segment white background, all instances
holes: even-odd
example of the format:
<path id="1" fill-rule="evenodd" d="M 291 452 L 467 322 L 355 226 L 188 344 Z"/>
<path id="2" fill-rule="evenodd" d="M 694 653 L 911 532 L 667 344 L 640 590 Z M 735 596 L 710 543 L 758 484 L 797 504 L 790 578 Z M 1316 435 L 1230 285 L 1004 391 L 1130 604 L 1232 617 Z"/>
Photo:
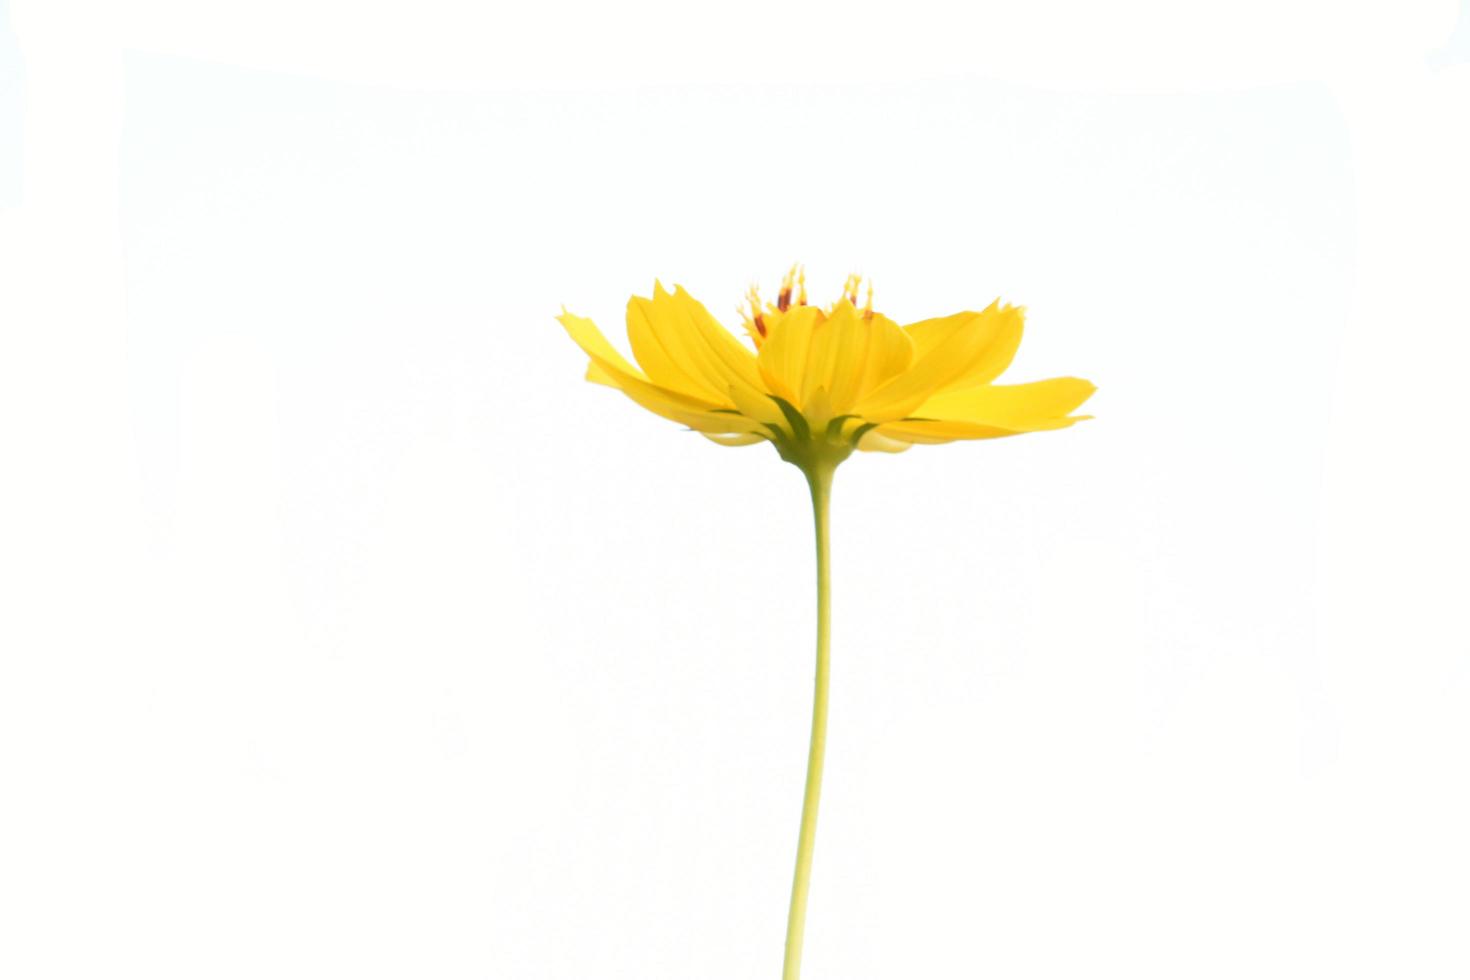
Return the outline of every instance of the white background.
<path id="1" fill-rule="evenodd" d="M 828 777 L 811 906 L 807 978 L 1461 978 L 1470 973 L 1470 719 L 1464 374 L 1469 355 L 1470 26 L 1452 2 L 1087 3 L 792 5 L 379 3 L 11 0 L 0 37 L 0 974 L 8 978 L 496 978 L 740 980 L 777 975 L 807 744 L 813 574 L 805 487 L 766 447 L 720 449 L 580 379 L 586 361 L 551 319 L 564 302 L 619 338 L 626 295 L 679 281 L 727 317 L 747 286 L 804 259 L 823 299 L 853 270 L 875 277 L 879 308 L 904 321 L 1006 299 L 1029 307 L 1029 333 L 1010 379 L 1079 374 L 1099 383 L 1091 422 L 1060 433 L 854 459 L 836 483 L 834 692 Z"/>

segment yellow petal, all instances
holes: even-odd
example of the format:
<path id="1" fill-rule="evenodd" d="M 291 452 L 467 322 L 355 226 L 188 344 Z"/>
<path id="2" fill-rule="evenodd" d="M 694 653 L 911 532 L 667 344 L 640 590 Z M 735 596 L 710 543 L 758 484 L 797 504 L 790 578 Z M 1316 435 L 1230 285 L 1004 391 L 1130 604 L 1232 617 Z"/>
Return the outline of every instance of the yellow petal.
<path id="1" fill-rule="evenodd" d="M 584 379 L 590 382 L 604 385 L 616 388 L 618 385 L 616 380 L 606 371 L 599 366 L 596 361 L 590 361 Z"/>
<path id="2" fill-rule="evenodd" d="M 763 393 L 755 393 L 742 386 L 731 384 L 728 393 L 737 410 L 743 415 L 762 423 L 784 426 L 785 417 L 770 395 Z"/>
<path id="3" fill-rule="evenodd" d="M 807 402 L 818 388 L 826 389 L 834 414 L 847 413 L 860 397 L 905 370 L 913 358 L 913 343 L 897 324 L 885 317 L 875 314 L 864 316 L 847 299 L 840 300 L 813 332 L 801 387 L 803 403 Z"/>
<path id="4" fill-rule="evenodd" d="M 925 403 L 912 417 L 880 425 L 876 431 L 888 437 L 919 443 L 938 443 L 961 439 L 983 439 L 1065 428 L 1091 417 L 1068 415 L 1095 391 L 1095 385 L 1082 379 L 1066 377 L 1013 386 L 985 386 L 936 396 Z"/>
<path id="5" fill-rule="evenodd" d="M 596 361 L 602 361 L 611 365 L 616 370 L 642 379 L 643 374 L 626 361 L 605 337 L 590 319 L 571 314 L 563 308 L 562 314 L 557 318 L 575 342 Z"/>
<path id="6" fill-rule="evenodd" d="M 1014 429 L 968 422 L 944 420 L 906 419 L 898 422 L 885 423 L 874 430 L 887 437 L 922 444 L 937 444 L 960 440 L 972 440 L 998 438 L 1038 431 L 1043 428 L 1065 428 L 1079 419 L 1054 420 L 1047 425 L 1024 429 Z"/>
<path id="7" fill-rule="evenodd" d="M 869 319 L 871 332 L 869 351 L 862 381 L 854 401 L 904 372 L 912 365 L 916 354 L 914 343 L 907 333 L 893 321 L 881 314 L 874 313 Z"/>
<path id="8" fill-rule="evenodd" d="M 868 431 L 859 439 L 856 448 L 861 451 L 893 453 L 901 453 L 911 448 L 914 443 L 885 435 L 875 428 Z"/>
<path id="9" fill-rule="evenodd" d="M 923 357 L 960 329 L 988 319 L 1000 308 L 998 299 L 983 311 L 966 311 L 946 316 L 931 318 L 906 325 L 903 329 L 910 337 L 915 346 L 916 356 Z"/>
<path id="10" fill-rule="evenodd" d="M 623 358 L 598 330 L 591 320 L 565 312 L 558 319 L 592 360 L 588 373 L 590 379 L 616 387 L 638 404 L 654 413 L 702 432 L 725 433 L 748 433 L 760 430 L 756 423 L 732 412 L 714 411 L 720 406 L 653 384 Z"/>
<path id="11" fill-rule="evenodd" d="M 1063 377 L 1016 385 L 986 385 L 938 394 L 929 399 L 911 413 L 916 418 L 962 421 L 1018 430 L 1055 427 L 1047 423 L 1064 418 L 1088 399 L 1097 389 L 1092 383 L 1081 378 Z"/>
<path id="12" fill-rule="evenodd" d="M 812 432 L 824 431 L 828 424 L 838 413 L 834 408 L 832 399 L 825 387 L 818 386 L 806 400 L 802 413 L 806 419 Z"/>
<path id="13" fill-rule="evenodd" d="M 918 352 L 909 368 L 858 399 L 853 411 L 870 421 L 885 422 L 903 418 L 936 393 L 951 385 L 983 355 L 994 335 L 977 314 L 966 318 L 948 318 L 941 337 L 938 330 L 926 332 L 924 352 Z"/>
<path id="14" fill-rule="evenodd" d="M 653 298 L 634 297 L 629 301 L 627 315 L 629 336 L 635 356 L 651 380 L 667 388 L 722 405 L 730 405 L 728 392 L 731 385 L 740 386 L 747 394 L 761 392 L 762 386 L 754 354 L 714 319 L 703 306 L 679 286 L 671 294 L 656 282 Z"/>
<path id="15" fill-rule="evenodd" d="M 813 336 L 824 316 L 817 307 L 799 306 L 766 318 L 768 334 L 757 357 L 757 366 L 761 377 L 770 392 L 800 409 L 803 403 L 803 383 Z"/>
<path id="16" fill-rule="evenodd" d="M 1002 306 L 998 300 L 981 312 L 967 312 L 916 322 L 904 328 L 914 343 L 917 357 L 923 357 L 959 330 L 979 330 L 985 337 L 981 352 L 944 388 L 949 389 L 987 383 L 999 376 L 1013 360 L 1022 338 L 1024 323 L 1024 307 Z"/>
<path id="17" fill-rule="evenodd" d="M 618 388 L 636 403 L 654 413 L 703 433 L 736 433 L 747 434 L 760 432 L 758 424 L 733 411 L 714 411 L 679 394 L 632 377 L 613 373 Z"/>
<path id="18" fill-rule="evenodd" d="M 673 331 L 659 329 L 653 304 L 650 300 L 636 296 L 629 299 L 626 315 L 627 331 L 634 357 L 650 379 L 663 387 L 707 401 L 716 401 L 718 390 L 704 380 L 685 352 L 682 340 L 677 336 L 665 336 Z"/>
<path id="19" fill-rule="evenodd" d="M 766 441 L 766 437 L 755 433 L 744 434 L 736 433 L 721 434 L 717 433 L 701 432 L 704 437 L 715 443 L 726 446 L 744 446 Z"/>

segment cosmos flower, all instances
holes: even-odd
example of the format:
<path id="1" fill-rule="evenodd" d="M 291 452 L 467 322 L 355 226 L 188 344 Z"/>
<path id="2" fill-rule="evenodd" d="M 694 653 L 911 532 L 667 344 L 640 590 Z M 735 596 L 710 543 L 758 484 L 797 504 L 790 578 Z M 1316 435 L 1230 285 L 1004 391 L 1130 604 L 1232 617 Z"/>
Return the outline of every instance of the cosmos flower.
<path id="1" fill-rule="evenodd" d="M 859 307 L 860 278 L 850 275 L 837 301 L 825 308 L 808 305 L 804 273 L 795 267 L 784 278 L 775 304 L 764 304 L 753 287 L 743 316 L 748 348 L 680 286 L 669 292 L 656 282 L 652 298 L 632 297 L 627 306 L 627 328 L 636 368 L 588 320 L 564 311 L 559 320 L 590 360 L 586 379 L 616 388 L 642 407 L 729 447 L 767 442 L 805 474 L 811 495 L 816 533 L 817 643 L 811 740 L 784 954 L 783 980 L 799 980 L 825 754 L 830 676 L 830 495 L 834 471 L 854 451 L 902 452 L 913 445 L 994 438 L 1069 427 L 1086 416 L 1071 415 L 1095 391 L 1092 383 L 1072 376 L 1007 386 L 993 383 L 1014 358 L 1022 336 L 1023 308 L 994 303 L 983 309 L 901 325 L 873 309 L 871 282 Z"/>
<path id="2" fill-rule="evenodd" d="M 1014 385 L 993 384 L 1014 358 L 1022 336 L 1024 308 L 994 303 L 982 310 L 922 320 L 902 326 L 873 308 L 871 282 L 863 306 L 858 306 L 859 278 L 850 276 L 839 299 L 825 309 L 807 303 L 804 274 L 795 268 L 785 277 L 775 304 L 763 304 L 752 287 L 744 325 L 753 349 L 734 337 L 694 297 L 677 285 L 671 293 L 656 282 L 651 298 L 633 296 L 627 307 L 627 333 L 637 367 L 626 360 L 588 319 L 564 312 L 559 320 L 591 360 L 586 378 L 618 389 L 641 406 L 724 445 L 737 446 L 769 441 L 793 463 L 813 455 L 844 457 L 852 450 L 899 452 L 916 445 L 993 438 L 1068 427 L 1083 417 L 1069 415 L 1095 391 L 1091 383 L 1071 376 Z"/>

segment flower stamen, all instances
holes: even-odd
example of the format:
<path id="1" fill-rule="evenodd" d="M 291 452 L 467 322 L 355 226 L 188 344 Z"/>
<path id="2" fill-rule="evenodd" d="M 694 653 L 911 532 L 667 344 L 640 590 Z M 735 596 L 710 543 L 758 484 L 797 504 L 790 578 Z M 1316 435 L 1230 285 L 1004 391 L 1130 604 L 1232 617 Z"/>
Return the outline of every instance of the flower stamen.
<path id="1" fill-rule="evenodd" d="M 749 319 L 759 337 L 764 338 L 767 334 L 767 329 L 764 320 L 758 286 L 750 285 L 746 299 L 750 306 Z"/>
<path id="2" fill-rule="evenodd" d="M 783 278 L 777 301 L 777 311 L 782 312 L 787 310 L 791 304 L 793 288 L 798 272 L 798 266 L 794 264 Z"/>

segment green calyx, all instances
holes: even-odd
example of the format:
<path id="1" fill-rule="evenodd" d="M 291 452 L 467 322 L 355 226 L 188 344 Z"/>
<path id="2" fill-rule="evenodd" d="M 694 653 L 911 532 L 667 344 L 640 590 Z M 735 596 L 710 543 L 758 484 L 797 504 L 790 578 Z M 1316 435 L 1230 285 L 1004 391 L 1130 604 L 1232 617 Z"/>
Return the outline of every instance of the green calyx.
<path id="1" fill-rule="evenodd" d="M 843 432 L 844 424 L 856 416 L 840 415 L 814 430 L 809 420 L 785 399 L 771 396 L 787 422 L 787 427 L 767 424 L 771 434 L 770 438 L 782 459 L 796 466 L 809 476 L 818 473 L 829 473 L 852 453 L 861 437 L 874 426 L 870 423 L 862 425 L 847 433 Z"/>

